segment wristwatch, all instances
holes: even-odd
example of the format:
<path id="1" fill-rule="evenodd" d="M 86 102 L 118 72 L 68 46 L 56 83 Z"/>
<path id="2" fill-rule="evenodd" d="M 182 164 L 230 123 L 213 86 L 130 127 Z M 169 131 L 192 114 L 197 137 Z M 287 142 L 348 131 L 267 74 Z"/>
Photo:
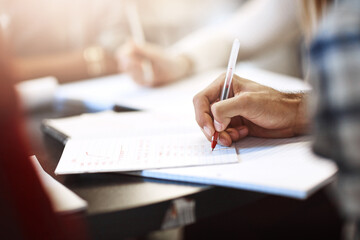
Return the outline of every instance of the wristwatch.
<path id="1" fill-rule="evenodd" d="M 105 56 L 105 52 L 104 49 L 99 46 L 91 46 L 84 49 L 83 54 L 84 61 L 86 62 L 88 75 L 92 77 L 100 76 L 106 72 Z"/>

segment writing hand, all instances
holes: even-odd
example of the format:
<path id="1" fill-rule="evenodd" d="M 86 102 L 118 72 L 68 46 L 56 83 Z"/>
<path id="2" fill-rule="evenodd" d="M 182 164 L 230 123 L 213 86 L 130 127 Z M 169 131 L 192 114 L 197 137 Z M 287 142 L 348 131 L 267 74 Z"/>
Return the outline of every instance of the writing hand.
<path id="1" fill-rule="evenodd" d="M 209 142 L 216 129 L 219 133 L 219 140 L 220 144 L 228 146 L 233 142 L 250 135 L 251 136 L 271 138 L 291 137 L 306 132 L 308 121 L 305 106 L 305 99 L 304 94 L 287 94 L 234 75 L 229 99 L 219 101 L 225 77 L 225 73 L 217 78 L 214 82 L 205 89 L 197 94 L 193 100 L 197 122 L 203 131 Z"/>

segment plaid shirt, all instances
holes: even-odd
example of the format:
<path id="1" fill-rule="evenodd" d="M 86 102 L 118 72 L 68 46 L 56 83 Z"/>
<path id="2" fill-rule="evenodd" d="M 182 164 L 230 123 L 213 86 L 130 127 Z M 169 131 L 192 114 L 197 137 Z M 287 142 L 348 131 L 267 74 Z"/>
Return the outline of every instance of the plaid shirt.
<path id="1" fill-rule="evenodd" d="M 340 205 L 347 218 L 360 220 L 360 0 L 341 0 L 336 3 L 320 24 L 319 30 L 313 40 L 310 50 L 310 80 L 313 84 L 314 90 L 314 97 L 310 99 L 314 112 L 314 127 L 315 134 L 314 151 L 319 154 L 334 159 L 339 167 L 338 180 L 336 184 L 336 189 Z"/>

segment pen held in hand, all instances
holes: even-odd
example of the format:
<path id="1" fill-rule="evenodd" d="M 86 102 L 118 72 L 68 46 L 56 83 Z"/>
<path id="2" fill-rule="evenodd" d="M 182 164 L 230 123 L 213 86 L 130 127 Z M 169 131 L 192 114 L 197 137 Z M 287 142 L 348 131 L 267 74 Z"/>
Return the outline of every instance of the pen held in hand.
<path id="1" fill-rule="evenodd" d="M 235 39 L 233 43 L 229 60 L 225 79 L 223 87 L 221 96 L 220 101 L 224 100 L 228 98 L 232 80 L 235 69 L 238 53 L 240 47 L 240 43 L 238 39 Z M 216 147 L 219 135 L 219 134 L 216 130 L 212 138 L 211 147 L 213 151 L 215 147 Z"/>
<path id="2" fill-rule="evenodd" d="M 131 33 L 134 40 L 136 44 L 140 45 L 144 45 L 145 43 L 145 38 L 140 19 L 136 5 L 132 2 L 128 1 L 126 8 L 126 14 L 129 24 Z M 141 66 L 144 75 L 143 75 L 145 82 L 149 84 L 153 81 L 154 77 L 153 67 L 152 66 L 151 61 L 147 60 L 142 60 Z"/>

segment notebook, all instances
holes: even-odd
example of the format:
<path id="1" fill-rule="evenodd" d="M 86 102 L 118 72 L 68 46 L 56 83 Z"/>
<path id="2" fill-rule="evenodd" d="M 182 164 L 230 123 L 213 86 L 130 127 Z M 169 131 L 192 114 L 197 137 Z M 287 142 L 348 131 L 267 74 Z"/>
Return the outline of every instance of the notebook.
<path id="1" fill-rule="evenodd" d="M 55 171 L 56 174 L 65 174 L 103 172 L 121 172 L 151 169 L 217 164 L 234 163 L 238 161 L 237 155 L 234 147 L 217 146 L 212 152 L 207 141 L 201 134 L 178 134 L 174 135 L 158 135 L 130 137 L 85 139 L 70 139 L 66 144 L 65 148 Z"/>
<path id="2" fill-rule="evenodd" d="M 237 163 L 209 166 L 183 167 L 155 170 L 146 170 L 138 172 L 131 172 L 130 174 L 154 178 L 221 186 L 255 191 L 303 199 L 309 196 L 318 189 L 331 181 L 336 173 L 338 167 L 331 161 L 320 158 L 311 152 L 311 138 L 307 136 L 302 137 L 279 139 L 246 138 L 236 143 Z M 119 136 L 131 136 L 139 134 L 143 136 L 151 136 L 155 133 L 160 134 L 178 134 L 178 129 L 181 125 L 182 134 L 192 134 L 197 131 L 201 135 L 199 128 L 194 120 L 194 116 L 183 114 L 181 118 L 176 115 L 153 112 L 137 112 L 117 113 L 108 111 L 98 113 L 88 114 L 62 119 L 49 119 L 44 121 L 45 125 L 67 136 L 67 139 L 88 139 L 109 138 Z M 151 129 L 141 124 L 145 121 L 152 125 Z M 210 150 L 210 143 L 206 141 L 208 145 Z M 133 126 L 139 126 L 135 130 Z"/>
<path id="3" fill-rule="evenodd" d="M 194 167 L 153 170 L 148 170 L 137 173 L 138 175 L 160 179 L 174 180 L 186 182 L 190 182 L 248 190 L 302 199 L 306 198 L 320 188 L 333 180 L 338 168 L 333 162 L 314 155 L 311 150 L 311 142 L 309 137 L 296 137 L 298 138 L 280 139 L 247 138 L 238 142 L 236 145 L 240 160 L 238 163 L 214 166 Z"/>
<path id="4" fill-rule="evenodd" d="M 193 120 L 193 114 L 182 113 L 182 119 L 177 115 L 159 113 L 137 112 L 123 113 L 105 112 L 97 114 L 86 114 L 81 116 L 55 120 L 45 120 L 44 129 L 56 130 L 64 136 L 68 136 L 65 148 L 55 172 L 57 174 L 66 174 L 100 172 L 118 172 L 160 168 L 231 163 L 238 162 L 235 146 L 229 147 L 219 146 L 212 152 L 207 141 L 203 136 Z"/>

